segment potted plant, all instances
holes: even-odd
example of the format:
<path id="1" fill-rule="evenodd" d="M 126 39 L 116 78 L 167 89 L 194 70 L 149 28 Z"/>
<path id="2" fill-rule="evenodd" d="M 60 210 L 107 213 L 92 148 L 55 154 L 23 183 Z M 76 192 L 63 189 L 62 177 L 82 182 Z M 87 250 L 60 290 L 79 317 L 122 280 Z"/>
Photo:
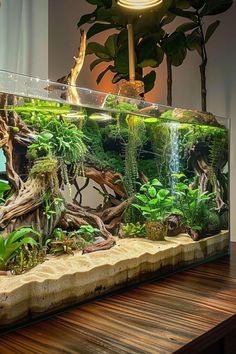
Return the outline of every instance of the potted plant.
<path id="1" fill-rule="evenodd" d="M 175 209 L 173 205 L 174 205 L 175 197 L 170 195 L 170 191 L 168 189 L 164 189 L 161 183 L 156 179 L 152 180 L 152 181 L 142 185 L 139 192 L 135 196 L 135 202 L 131 205 L 140 211 L 145 221 L 145 229 L 147 238 L 157 241 L 164 240 L 167 233 L 168 227 L 166 221 L 167 217 L 172 214 L 178 214 L 179 210 Z"/>

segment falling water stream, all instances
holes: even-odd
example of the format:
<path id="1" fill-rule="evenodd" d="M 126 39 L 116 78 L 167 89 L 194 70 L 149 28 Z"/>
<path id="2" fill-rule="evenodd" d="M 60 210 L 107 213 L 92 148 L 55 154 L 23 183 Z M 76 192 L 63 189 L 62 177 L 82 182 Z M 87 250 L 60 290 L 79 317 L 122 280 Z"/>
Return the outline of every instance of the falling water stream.
<path id="1" fill-rule="evenodd" d="M 177 123 L 168 123 L 167 125 L 170 131 L 170 150 L 171 152 L 169 164 L 170 176 L 170 181 L 171 193 L 173 194 L 175 190 L 175 187 L 177 182 L 177 178 L 171 175 L 174 174 L 179 174 L 180 172 L 180 164 L 179 157 L 180 159 L 179 152 L 179 129 L 178 131 L 179 124 Z"/>

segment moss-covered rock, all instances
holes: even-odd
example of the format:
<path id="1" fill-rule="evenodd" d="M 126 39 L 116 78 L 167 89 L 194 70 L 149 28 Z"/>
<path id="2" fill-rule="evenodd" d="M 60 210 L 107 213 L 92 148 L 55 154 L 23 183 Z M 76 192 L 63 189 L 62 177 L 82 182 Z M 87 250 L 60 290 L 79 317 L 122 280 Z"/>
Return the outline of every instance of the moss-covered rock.
<path id="1" fill-rule="evenodd" d="M 201 124 L 206 125 L 218 127 L 222 126 L 217 122 L 217 121 L 215 116 L 211 113 L 207 112 L 203 112 L 195 110 L 188 110 L 179 108 L 175 108 L 172 112 L 172 117 L 173 119 L 183 123 Z"/>

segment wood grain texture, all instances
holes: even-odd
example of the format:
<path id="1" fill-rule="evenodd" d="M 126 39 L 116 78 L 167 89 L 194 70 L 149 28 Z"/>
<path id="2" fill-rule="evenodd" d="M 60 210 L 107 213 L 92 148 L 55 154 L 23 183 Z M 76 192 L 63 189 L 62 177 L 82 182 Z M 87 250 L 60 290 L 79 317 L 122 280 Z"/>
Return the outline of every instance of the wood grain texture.
<path id="1" fill-rule="evenodd" d="M 232 247 L 231 258 L 227 257 L 172 276 L 167 278 L 140 285 L 135 288 L 121 291 L 92 302 L 77 307 L 43 321 L 4 335 L 0 339 L 0 354 L 9 354 L 33 353 L 42 354 L 58 353 L 105 354 L 153 354 L 186 353 L 197 354 L 236 328 L 236 244 Z"/>

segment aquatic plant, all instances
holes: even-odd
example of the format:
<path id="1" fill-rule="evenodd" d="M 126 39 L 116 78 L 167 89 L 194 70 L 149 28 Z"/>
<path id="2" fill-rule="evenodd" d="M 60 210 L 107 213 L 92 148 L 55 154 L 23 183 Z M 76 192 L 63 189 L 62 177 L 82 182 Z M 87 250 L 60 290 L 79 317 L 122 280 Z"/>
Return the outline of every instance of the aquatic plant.
<path id="1" fill-rule="evenodd" d="M 214 195 L 213 193 L 205 192 L 202 193 L 199 188 L 192 188 L 188 185 L 188 181 L 182 183 L 181 178 L 182 180 L 187 177 L 183 174 L 179 174 L 174 176 L 180 180 L 176 184 L 175 191 L 176 199 L 175 203 L 181 215 L 181 220 L 183 224 L 189 227 L 200 235 L 208 226 L 210 222 L 210 218 L 214 218 L 210 214 L 206 215 L 206 210 L 214 210 L 214 207 L 212 206 Z M 204 218 L 209 218 L 206 220 L 205 228 L 204 225 Z"/>
<path id="2" fill-rule="evenodd" d="M 8 267 L 10 271 L 17 275 L 18 275 L 28 271 L 33 268 L 39 264 L 44 262 L 46 258 L 47 252 L 47 247 L 30 247 L 30 249 L 27 245 L 23 245 L 20 250 L 18 254 L 9 262 Z"/>
<path id="3" fill-rule="evenodd" d="M 143 146 L 146 137 L 145 134 L 145 125 L 142 118 L 135 116 L 128 116 L 127 119 L 128 129 L 129 127 L 128 134 L 128 141 L 125 147 L 125 176 L 124 181 L 126 190 L 127 190 L 129 195 L 132 195 L 136 190 L 136 185 L 138 177 L 138 161 L 137 163 L 139 149 Z"/>
<path id="4" fill-rule="evenodd" d="M 33 228 L 29 227 L 23 227 L 19 229 L 14 231 L 10 234 L 8 236 L 6 239 L 1 235 L 0 236 L 0 270 L 5 270 L 8 264 L 11 260 L 19 251 L 23 245 L 28 244 L 32 246 L 36 246 L 38 244 L 37 243 L 30 235 L 38 234 Z"/>
<path id="5" fill-rule="evenodd" d="M 122 226 L 122 234 L 123 236 L 128 238 L 139 237 L 145 237 L 145 225 L 140 223 L 141 222 L 136 222 L 138 223 L 128 223 Z"/>
<path id="6" fill-rule="evenodd" d="M 6 192 L 8 192 L 11 188 L 7 182 L 0 180 L 0 204 L 5 202 L 5 196 Z"/>
<path id="7" fill-rule="evenodd" d="M 170 195 L 170 191 L 164 188 L 160 181 L 156 179 L 152 180 L 152 181 L 142 185 L 140 188 L 139 193 L 135 194 L 135 202 L 131 205 L 140 211 L 145 220 L 150 221 L 159 221 L 164 222 L 169 215 L 174 214 L 181 214 L 181 210 L 175 207 L 175 197 Z"/>
<path id="8" fill-rule="evenodd" d="M 23 105 L 15 106 L 14 107 L 10 106 L 7 109 L 11 111 L 17 112 L 22 118 L 25 123 L 29 126 L 33 127 L 36 131 L 40 132 L 44 130 L 47 126 L 50 121 L 55 118 L 59 119 L 63 115 L 69 115 L 71 112 L 71 106 L 67 104 L 63 104 L 55 102 L 52 102 L 35 99 L 32 99 L 28 101 L 24 101 Z"/>
<path id="9" fill-rule="evenodd" d="M 49 252 L 56 256 L 59 256 L 63 254 L 72 254 L 73 256 L 74 252 L 73 251 L 77 249 L 77 247 L 74 233 L 70 233 L 62 230 L 63 229 L 57 228 L 56 228 L 51 236 L 51 240 L 48 244 L 50 248 Z"/>
<path id="10" fill-rule="evenodd" d="M 64 199 L 54 196 L 52 190 L 46 190 L 43 197 L 43 213 L 47 218 L 49 221 L 53 216 L 58 214 L 58 210 L 60 212 L 61 209 L 64 204 Z"/>
<path id="11" fill-rule="evenodd" d="M 77 235 L 81 235 L 84 239 L 85 241 L 89 242 L 93 241 L 95 236 L 100 233 L 100 230 L 96 228 L 91 225 L 82 225 L 76 232 Z"/>

